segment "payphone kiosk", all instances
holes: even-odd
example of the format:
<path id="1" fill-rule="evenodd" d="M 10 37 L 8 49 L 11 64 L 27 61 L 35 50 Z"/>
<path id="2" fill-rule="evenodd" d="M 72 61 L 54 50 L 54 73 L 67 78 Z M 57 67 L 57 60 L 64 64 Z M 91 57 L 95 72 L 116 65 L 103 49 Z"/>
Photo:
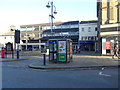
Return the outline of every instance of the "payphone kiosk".
<path id="1" fill-rule="evenodd" d="M 49 39 L 49 61 L 56 62 L 67 62 L 65 63 L 70 62 L 72 61 L 72 40 L 70 39 Z"/>

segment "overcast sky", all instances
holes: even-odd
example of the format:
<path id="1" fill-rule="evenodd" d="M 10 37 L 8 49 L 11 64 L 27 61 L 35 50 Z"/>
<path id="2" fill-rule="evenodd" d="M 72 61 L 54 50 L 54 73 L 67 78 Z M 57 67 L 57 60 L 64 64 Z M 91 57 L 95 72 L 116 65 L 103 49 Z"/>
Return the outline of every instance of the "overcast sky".
<path id="1" fill-rule="evenodd" d="M 9 25 L 13 25 L 17 26 L 18 30 L 20 25 L 32 24 L 47 23 L 49 22 L 49 19 L 50 9 L 46 8 L 46 6 L 49 0 L 0 0 L 0 32 L 2 32 L 8 29 Z M 96 0 L 53 0 L 55 6 L 58 13 L 55 15 L 55 19 L 54 22 L 57 21 L 67 21 L 80 20 L 78 21 L 85 20 L 97 20 L 96 13 Z"/>

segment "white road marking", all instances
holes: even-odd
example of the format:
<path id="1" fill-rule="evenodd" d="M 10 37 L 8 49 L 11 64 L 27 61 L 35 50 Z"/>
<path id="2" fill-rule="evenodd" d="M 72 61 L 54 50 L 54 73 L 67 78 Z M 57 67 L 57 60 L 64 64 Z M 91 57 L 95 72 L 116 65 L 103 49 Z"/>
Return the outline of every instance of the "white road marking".
<path id="1" fill-rule="evenodd" d="M 112 75 L 104 74 L 101 72 L 99 72 L 99 75 L 106 76 L 110 76 Z"/>

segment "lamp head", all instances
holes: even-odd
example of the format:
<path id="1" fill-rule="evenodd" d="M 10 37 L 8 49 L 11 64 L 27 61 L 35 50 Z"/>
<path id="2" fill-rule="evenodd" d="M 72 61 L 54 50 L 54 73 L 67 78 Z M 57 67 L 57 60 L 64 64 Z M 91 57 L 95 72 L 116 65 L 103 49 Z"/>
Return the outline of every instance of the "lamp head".
<path id="1" fill-rule="evenodd" d="M 54 14 L 57 14 L 56 10 L 55 12 L 54 10 Z"/>
<path id="2" fill-rule="evenodd" d="M 45 6 L 48 8 L 50 8 L 49 2 L 48 5 Z"/>

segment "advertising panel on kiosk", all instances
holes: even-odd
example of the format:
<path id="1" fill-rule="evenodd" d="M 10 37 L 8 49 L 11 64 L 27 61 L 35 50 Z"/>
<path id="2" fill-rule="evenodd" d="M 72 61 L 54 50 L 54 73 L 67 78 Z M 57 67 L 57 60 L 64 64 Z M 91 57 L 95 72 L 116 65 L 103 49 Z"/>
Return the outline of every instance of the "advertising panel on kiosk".
<path id="1" fill-rule="evenodd" d="M 58 44 L 58 57 L 59 61 L 66 61 L 66 41 L 59 41 Z"/>

